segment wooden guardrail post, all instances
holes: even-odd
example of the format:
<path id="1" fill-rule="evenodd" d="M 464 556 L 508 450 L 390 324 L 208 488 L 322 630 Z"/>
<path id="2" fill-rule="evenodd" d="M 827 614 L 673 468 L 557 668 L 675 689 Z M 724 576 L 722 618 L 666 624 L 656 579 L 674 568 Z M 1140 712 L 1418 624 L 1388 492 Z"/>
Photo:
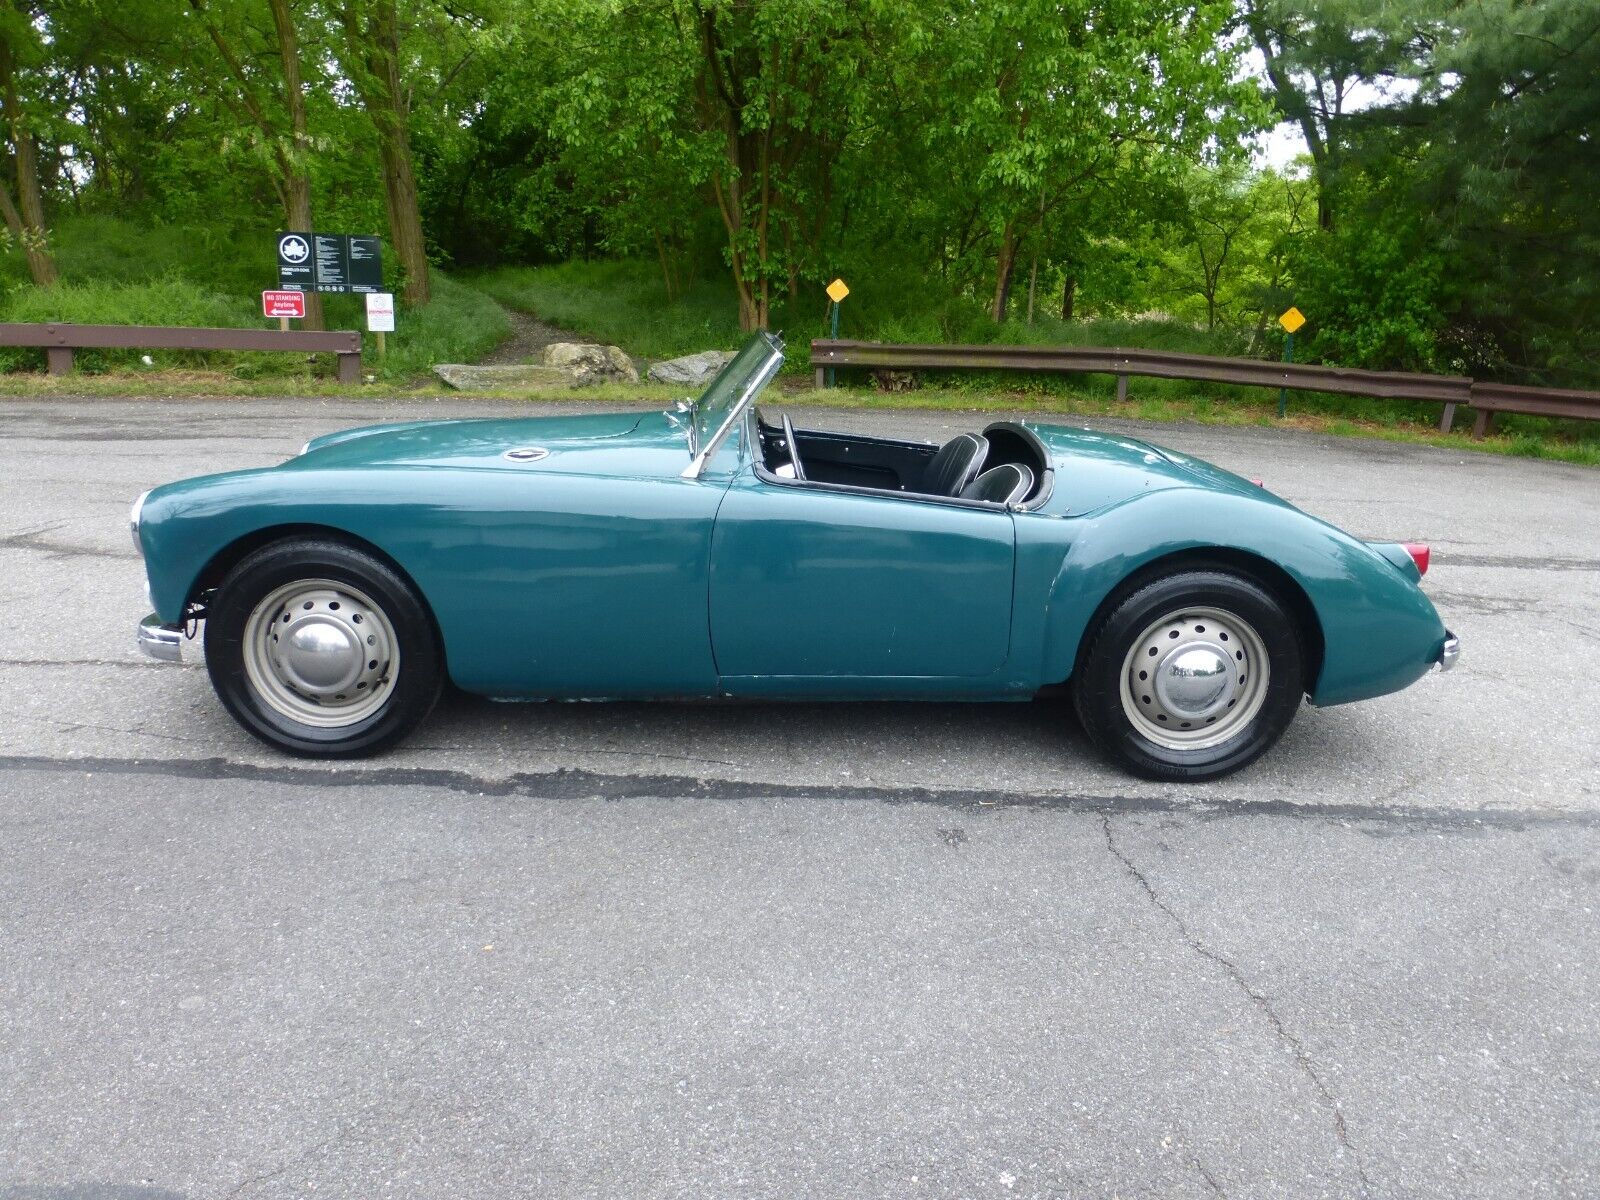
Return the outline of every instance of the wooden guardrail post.
<path id="1" fill-rule="evenodd" d="M 71 347 L 61 346 L 46 346 L 47 374 L 54 376 L 63 376 L 72 373 L 74 362 L 74 352 Z"/>

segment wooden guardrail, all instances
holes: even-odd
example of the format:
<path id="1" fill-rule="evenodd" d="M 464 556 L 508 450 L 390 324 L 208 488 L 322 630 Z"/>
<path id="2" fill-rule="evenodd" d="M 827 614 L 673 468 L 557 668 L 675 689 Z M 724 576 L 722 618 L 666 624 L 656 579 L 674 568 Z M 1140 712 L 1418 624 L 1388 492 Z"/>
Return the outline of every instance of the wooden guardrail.
<path id="1" fill-rule="evenodd" d="M 811 343 L 817 386 L 824 387 L 827 369 L 846 367 L 890 369 L 992 369 L 1055 373 L 1099 373 L 1116 375 L 1118 400 L 1126 399 L 1128 376 L 1182 379 L 1229 384 L 1443 403 L 1440 431 L 1450 431 L 1459 405 L 1472 407 L 1477 412 L 1472 436 L 1481 438 L 1490 430 L 1495 413 L 1509 412 L 1600 421 L 1600 392 L 1536 388 L 1477 382 L 1468 378 L 1367 370 L 1138 349 L 1087 347 L 920 345 L 817 339 Z"/>
<path id="2" fill-rule="evenodd" d="M 255 329 L 100 325 L 0 323 L 0 346 L 45 348 L 49 375 L 63 375 L 71 372 L 75 349 L 156 349 L 265 351 L 336 354 L 337 376 L 340 383 L 360 382 L 360 334 L 353 331 L 288 331 Z"/>

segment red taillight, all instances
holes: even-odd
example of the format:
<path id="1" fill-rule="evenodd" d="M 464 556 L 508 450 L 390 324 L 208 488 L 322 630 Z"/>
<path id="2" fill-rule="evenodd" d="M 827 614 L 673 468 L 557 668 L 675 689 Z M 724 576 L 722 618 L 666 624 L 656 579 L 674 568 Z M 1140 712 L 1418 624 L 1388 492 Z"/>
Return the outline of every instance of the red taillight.
<path id="1" fill-rule="evenodd" d="M 1431 554 L 1430 549 L 1427 545 L 1419 543 L 1404 543 L 1404 548 L 1413 560 L 1420 574 L 1425 575 L 1429 568 Z"/>

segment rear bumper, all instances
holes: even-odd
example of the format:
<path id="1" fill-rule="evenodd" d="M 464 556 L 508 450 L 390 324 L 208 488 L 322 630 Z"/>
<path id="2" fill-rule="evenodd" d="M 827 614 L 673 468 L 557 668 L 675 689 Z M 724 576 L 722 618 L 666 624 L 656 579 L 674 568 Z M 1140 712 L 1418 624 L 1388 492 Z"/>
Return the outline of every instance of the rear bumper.
<path id="1" fill-rule="evenodd" d="M 136 634 L 138 647 L 148 656 L 163 661 L 176 662 L 181 660 L 181 645 L 184 635 L 183 625 L 164 625 L 157 614 L 151 613 L 139 623 Z"/>
<path id="2" fill-rule="evenodd" d="M 1455 666 L 1460 654 L 1460 641 L 1458 637 L 1447 630 L 1437 661 L 1441 671 L 1449 671 Z"/>

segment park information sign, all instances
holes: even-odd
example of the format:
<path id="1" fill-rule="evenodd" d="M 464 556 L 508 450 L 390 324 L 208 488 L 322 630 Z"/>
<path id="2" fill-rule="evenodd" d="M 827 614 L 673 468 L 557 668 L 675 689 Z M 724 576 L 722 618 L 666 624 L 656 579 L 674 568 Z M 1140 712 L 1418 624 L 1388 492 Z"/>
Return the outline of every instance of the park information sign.
<path id="1" fill-rule="evenodd" d="M 306 290 L 315 288 L 315 270 L 312 262 L 311 233 L 289 232 L 278 235 L 277 248 L 279 288 L 287 290 Z"/>
<path id="2" fill-rule="evenodd" d="M 346 235 L 313 234 L 316 281 L 316 289 L 321 292 L 338 293 L 348 292 L 348 248 Z"/>
<path id="3" fill-rule="evenodd" d="M 277 249 L 279 288 L 285 290 L 342 293 L 374 293 L 383 291 L 381 241 L 377 236 L 300 232 L 288 232 L 277 235 Z"/>

